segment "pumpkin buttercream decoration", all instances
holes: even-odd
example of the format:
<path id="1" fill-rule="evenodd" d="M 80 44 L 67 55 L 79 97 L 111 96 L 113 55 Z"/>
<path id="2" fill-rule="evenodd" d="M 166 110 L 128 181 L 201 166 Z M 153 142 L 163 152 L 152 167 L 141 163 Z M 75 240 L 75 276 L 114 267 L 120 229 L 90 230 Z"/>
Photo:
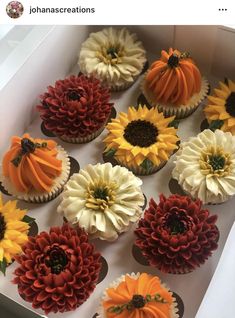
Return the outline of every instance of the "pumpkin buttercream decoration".
<path id="1" fill-rule="evenodd" d="M 131 170 L 137 174 L 144 174 L 146 175 L 155 172 L 164 165 L 172 154 L 174 150 L 178 148 L 177 143 L 179 139 L 176 134 L 177 130 L 171 125 L 175 116 L 166 118 L 155 108 L 148 109 L 145 105 L 143 106 L 139 105 L 137 109 L 134 107 L 129 107 L 127 113 L 121 112 L 117 118 L 112 120 L 106 127 L 109 132 L 107 136 L 104 140 L 106 146 L 105 150 L 105 154 L 109 155 L 112 154 L 115 159 L 119 164 L 124 166 Z"/>
<path id="2" fill-rule="evenodd" d="M 1 181 L 4 187 L 9 193 L 27 201 L 36 202 L 43 202 L 49 200 L 58 194 L 58 192 L 62 190 L 62 187 L 65 183 L 67 181 L 70 169 L 70 162 L 67 154 L 63 148 L 58 145 L 55 141 L 36 138 L 32 138 L 29 134 L 25 134 L 21 137 L 15 136 L 12 139 L 10 148 L 3 157 L 2 166 Z"/>
<path id="3" fill-rule="evenodd" d="M 47 314 L 52 312 L 56 313 L 61 311 L 61 313 L 74 310 L 86 301 L 95 288 L 97 283 L 101 266 L 100 259 L 100 254 L 96 252 L 94 246 L 88 242 L 87 234 L 80 227 L 72 228 L 67 224 L 65 224 L 61 227 L 52 227 L 49 232 L 42 232 L 35 237 L 30 237 L 28 242 L 23 248 L 23 254 L 16 258 L 19 265 L 14 272 L 15 276 L 13 282 L 18 285 L 18 292 L 25 301 L 32 303 L 33 308 L 41 308 Z"/>
<path id="4" fill-rule="evenodd" d="M 211 256 L 213 251 L 217 249 L 218 245 L 219 232 L 216 226 L 217 215 L 210 215 L 209 210 L 202 208 L 202 203 L 199 199 L 193 200 L 188 196 L 172 195 L 167 198 L 163 195 L 160 195 L 160 200 L 158 204 L 152 199 L 150 200 L 149 207 L 145 212 L 143 217 L 139 222 L 138 226 L 135 232 L 137 238 L 135 243 L 140 249 L 143 255 L 149 263 L 149 265 L 157 268 L 161 271 L 165 273 L 182 274 L 190 272 L 203 264 Z"/>
<path id="5" fill-rule="evenodd" d="M 17 201 L 9 201 L 4 204 L 2 199 L 2 195 L 0 193 L 0 271 L 5 274 L 6 269 L 7 265 L 11 263 L 17 255 L 21 253 L 23 245 L 28 241 L 28 234 L 30 225 L 28 221 L 33 221 L 33 219 L 26 216 L 26 210 L 22 210 L 17 207 Z"/>
<path id="6" fill-rule="evenodd" d="M 162 50 L 160 59 L 153 62 L 145 76 L 143 84 L 143 92 L 149 103 L 153 106 L 158 105 L 160 111 L 163 111 L 167 116 L 172 115 L 176 115 L 177 118 L 184 118 L 194 111 L 202 100 L 206 95 L 208 91 L 208 83 L 201 75 L 200 71 L 188 52 L 182 53 L 178 50 L 170 48 L 168 52 Z"/>
<path id="7" fill-rule="evenodd" d="M 156 318 L 154 317 L 163 318 L 179 318 L 178 310 L 176 301 L 169 289 L 162 283 L 158 277 L 145 273 L 134 273 L 123 275 L 115 281 L 105 290 L 98 313 L 98 318 L 114 318 L 118 317 L 123 318 Z"/>
<path id="8" fill-rule="evenodd" d="M 230 132 L 235 136 L 235 82 L 230 80 L 225 83 L 219 81 L 219 87 L 214 89 L 214 94 L 209 96 L 208 97 L 208 101 L 204 111 L 206 118 L 209 124 L 209 128 L 213 130 L 220 129 L 225 132 Z"/>
<path id="9" fill-rule="evenodd" d="M 53 133 L 61 139 L 67 142 L 78 143 L 82 143 L 89 142 L 100 134 L 110 116 L 113 105 L 110 101 L 110 90 L 106 87 L 102 86 L 99 80 L 93 77 L 89 78 L 82 74 L 78 76 L 71 76 L 63 80 L 59 80 L 55 82 L 54 86 L 49 86 L 47 91 L 41 97 L 41 105 L 37 106 L 46 129 Z"/>

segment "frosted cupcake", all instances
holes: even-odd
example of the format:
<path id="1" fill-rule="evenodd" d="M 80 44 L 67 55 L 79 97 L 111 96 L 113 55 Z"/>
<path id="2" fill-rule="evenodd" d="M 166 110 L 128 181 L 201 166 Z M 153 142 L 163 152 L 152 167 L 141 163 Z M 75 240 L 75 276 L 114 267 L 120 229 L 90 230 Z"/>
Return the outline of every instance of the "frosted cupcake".
<path id="1" fill-rule="evenodd" d="M 196 199 L 198 198 L 206 204 L 211 203 L 221 203 L 226 201 L 235 194 L 235 137 L 229 132 L 224 132 L 217 129 L 214 133 L 208 129 L 200 133 L 195 137 L 190 138 L 189 141 L 183 143 L 176 155 L 175 167 L 172 173 L 173 178 L 175 178 L 184 191 Z"/>
<path id="2" fill-rule="evenodd" d="M 78 224 L 85 229 L 91 238 L 98 238 L 111 241 L 117 239 L 119 234 L 128 230 L 133 222 L 139 221 L 144 203 L 144 198 L 141 189 L 142 181 L 136 177 L 124 167 L 117 166 L 113 167 L 110 163 L 102 164 L 99 163 L 95 165 L 89 165 L 78 173 L 73 175 L 67 184 L 62 195 L 62 200 L 58 208 L 58 212 L 64 216 L 67 220 L 73 224 Z"/>
<path id="3" fill-rule="evenodd" d="M 178 148 L 177 143 L 179 139 L 176 134 L 177 130 L 173 127 L 170 127 L 174 117 L 165 118 L 162 113 L 159 113 L 156 108 L 149 109 L 145 106 L 140 105 L 137 109 L 130 106 L 127 113 L 121 112 L 118 118 L 112 120 L 106 127 L 109 132 L 107 136 L 104 140 L 105 146 L 105 154 L 112 155 L 119 164 L 128 168 L 136 174 L 143 175 L 147 175 L 155 172 L 161 168 L 167 161 L 172 154 L 174 150 Z"/>
<path id="4" fill-rule="evenodd" d="M 4 204 L 2 200 L 2 196 L 0 193 L 0 271 L 5 275 L 6 268 L 14 259 L 17 255 L 21 253 L 23 245 L 28 241 L 28 234 L 30 225 L 26 220 L 34 220 L 30 218 L 26 218 L 26 210 L 22 210 L 17 207 L 17 201 L 9 201 Z"/>
<path id="5" fill-rule="evenodd" d="M 92 77 L 90 78 L 83 75 L 76 76 L 71 76 L 63 80 L 57 80 L 54 86 L 55 87 L 49 86 L 47 91 L 41 97 L 41 105 L 37 106 L 46 129 L 54 134 L 64 141 L 74 143 L 86 143 L 97 137 L 103 130 L 110 116 L 113 105 L 110 101 L 110 92 L 108 88 L 101 86 L 100 81 Z"/>
<path id="6" fill-rule="evenodd" d="M 141 72 L 146 62 L 146 53 L 141 42 L 137 40 L 137 35 L 129 32 L 126 28 L 118 29 L 110 27 L 95 33 L 91 33 L 87 40 L 82 45 L 78 62 L 81 72 L 87 75 L 93 75 L 113 90 L 121 90 L 131 86 Z"/>
<path id="7" fill-rule="evenodd" d="M 214 89 L 214 94 L 208 97 L 208 101 L 204 111 L 206 118 L 209 124 L 211 129 L 215 130 L 216 129 L 220 129 L 225 132 L 230 132 L 235 136 L 235 82 L 228 80 L 227 84 L 219 82 L 219 87 Z"/>
<path id="8" fill-rule="evenodd" d="M 143 217 L 139 222 L 137 229 L 135 231 L 137 238 L 135 242 L 150 265 L 157 268 L 165 273 L 182 274 L 190 272 L 203 264 L 211 256 L 213 251 L 217 249 L 218 245 L 219 232 L 216 226 L 217 215 L 210 215 L 210 212 L 202 207 L 202 203 L 199 199 L 195 200 L 188 196 L 172 195 L 167 198 L 163 195 L 160 195 L 160 200 L 158 204 L 152 199 L 150 200 L 149 207 L 145 212 Z"/>
<path id="9" fill-rule="evenodd" d="M 153 318 L 157 317 L 162 318 L 179 318 L 178 310 L 176 301 L 169 289 L 162 283 L 158 277 L 144 273 L 139 273 L 125 274 L 111 284 L 105 291 L 103 295 L 97 318 L 112 318 L 116 317 L 125 318 Z"/>
<path id="10" fill-rule="evenodd" d="M 5 154 L 3 157 L 0 179 L 4 188 L 11 194 L 22 200 L 35 203 L 46 202 L 57 196 L 62 190 L 68 178 L 70 170 L 70 162 L 67 154 L 64 149 L 55 142 L 51 140 L 33 138 L 28 134 L 24 134 L 22 138 L 16 136 L 12 137 L 11 147 Z"/>
<path id="11" fill-rule="evenodd" d="M 159 110 L 165 114 L 163 115 L 170 116 L 175 115 L 177 119 L 185 118 L 191 114 L 196 109 L 207 94 L 209 89 L 209 85 L 206 79 L 202 77 L 200 72 L 197 66 L 188 53 L 181 53 L 180 51 L 171 49 L 170 47 L 169 52 L 162 50 L 160 59 L 159 59 L 152 63 L 144 78 L 142 85 L 142 91 L 151 106 L 157 106 Z"/>

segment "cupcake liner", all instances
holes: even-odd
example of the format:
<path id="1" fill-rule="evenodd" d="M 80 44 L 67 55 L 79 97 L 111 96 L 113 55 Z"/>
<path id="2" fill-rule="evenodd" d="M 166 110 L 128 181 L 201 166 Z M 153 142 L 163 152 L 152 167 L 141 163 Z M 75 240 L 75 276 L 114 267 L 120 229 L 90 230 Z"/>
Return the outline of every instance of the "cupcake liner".
<path id="1" fill-rule="evenodd" d="M 201 89 L 199 93 L 193 95 L 186 105 L 175 106 L 160 104 L 156 101 L 152 92 L 147 89 L 145 79 L 147 72 L 146 72 L 141 84 L 141 89 L 143 93 L 149 104 L 153 107 L 157 106 L 158 110 L 163 113 L 165 117 L 175 116 L 176 119 L 182 119 L 187 117 L 193 113 L 201 103 L 207 95 L 209 91 L 209 82 L 203 76 L 202 78 Z"/>
<path id="2" fill-rule="evenodd" d="M 104 291 L 101 302 L 98 309 L 96 318 L 107 318 L 107 316 L 102 305 L 102 301 L 106 301 L 109 300 L 109 297 L 107 293 L 107 289 L 110 288 L 117 288 L 124 280 L 125 282 L 125 276 L 127 275 L 131 277 L 132 278 L 138 279 L 140 275 L 140 273 L 130 273 L 132 274 L 126 273 L 128 274 L 123 275 L 110 284 L 108 288 Z M 169 318 L 180 318 L 178 311 L 179 311 L 175 297 L 174 298 L 173 294 L 165 284 L 161 282 L 161 285 L 165 288 L 166 288 L 173 298 L 173 302 L 171 308 L 171 317 Z"/>
<path id="3" fill-rule="evenodd" d="M 0 177 L 0 180 L 2 184 L 6 191 L 13 195 L 17 198 L 28 202 L 35 203 L 42 203 L 47 202 L 54 199 L 61 192 L 62 192 L 64 184 L 66 183 L 69 177 L 70 167 L 70 161 L 67 153 L 61 146 L 57 145 L 58 155 L 58 159 L 62 160 L 62 170 L 61 175 L 54 179 L 54 184 L 50 192 L 48 193 L 42 193 L 40 194 L 34 190 L 29 192 L 30 193 L 22 193 L 18 192 L 8 179 L 9 178 L 5 178 L 1 173 Z"/>

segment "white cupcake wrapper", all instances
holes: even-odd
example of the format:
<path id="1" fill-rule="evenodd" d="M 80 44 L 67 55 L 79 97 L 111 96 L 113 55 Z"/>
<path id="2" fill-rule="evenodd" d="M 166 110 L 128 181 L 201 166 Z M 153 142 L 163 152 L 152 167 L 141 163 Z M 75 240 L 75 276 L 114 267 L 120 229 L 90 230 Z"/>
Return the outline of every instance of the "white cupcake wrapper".
<path id="1" fill-rule="evenodd" d="M 133 273 L 129 274 L 128 272 L 127 274 L 123 275 L 110 284 L 109 286 L 104 292 L 99 306 L 97 314 L 98 314 L 97 318 L 107 318 L 107 316 L 102 305 L 102 302 L 110 299 L 107 293 L 107 289 L 110 288 L 117 288 L 117 287 L 121 282 L 125 281 L 125 276 L 128 275 L 128 276 L 137 280 L 139 277 L 141 273 L 136 273 L 138 274 Z M 177 303 L 175 298 L 173 296 L 173 301 L 171 309 L 171 317 L 169 318 L 179 318 L 178 309 Z M 162 287 L 166 288 L 169 292 L 172 296 L 173 295 L 172 293 L 167 286 L 163 283 L 161 283 Z"/>
<path id="2" fill-rule="evenodd" d="M 18 199 L 33 203 L 42 203 L 47 202 L 53 199 L 61 192 L 62 192 L 64 184 L 66 183 L 69 177 L 70 169 L 70 161 L 67 153 L 61 146 L 57 145 L 58 154 L 57 159 L 63 160 L 62 161 L 62 170 L 61 175 L 55 178 L 54 180 L 54 184 L 50 192 L 48 193 L 42 193 L 40 194 L 34 190 L 28 193 L 19 193 L 11 183 L 9 179 L 4 177 L 1 172 L 0 176 L 0 180 L 3 186 L 7 191 L 8 193 L 13 195 L 14 196 Z"/>
<path id="3" fill-rule="evenodd" d="M 146 76 L 148 72 L 146 72 L 141 83 L 141 90 L 150 105 L 153 107 L 157 106 L 158 110 L 163 113 L 165 117 L 176 116 L 176 119 L 182 119 L 187 117 L 193 113 L 201 103 L 207 95 L 209 91 L 209 82 L 203 77 L 202 76 L 201 88 L 200 92 L 192 96 L 186 105 L 174 106 L 169 105 L 159 104 L 154 97 L 154 95 L 146 88 L 145 81 Z"/>

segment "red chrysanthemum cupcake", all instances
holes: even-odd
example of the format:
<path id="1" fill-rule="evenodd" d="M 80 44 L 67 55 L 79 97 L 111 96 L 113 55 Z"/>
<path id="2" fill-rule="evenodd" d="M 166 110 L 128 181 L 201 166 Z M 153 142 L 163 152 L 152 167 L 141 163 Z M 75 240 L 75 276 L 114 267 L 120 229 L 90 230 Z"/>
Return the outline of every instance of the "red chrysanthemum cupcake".
<path id="1" fill-rule="evenodd" d="M 100 259 L 100 254 L 95 251 L 93 245 L 88 242 L 87 234 L 80 228 L 73 229 L 67 223 L 60 227 L 55 227 L 51 228 L 49 233 L 43 231 L 35 237 L 30 237 L 28 242 L 23 249 L 24 254 L 16 258 L 17 262 L 21 265 L 15 271 L 16 276 L 13 281 L 18 287 L 19 293 L 23 299 L 32 303 L 33 308 L 42 308 L 47 315 L 50 312 L 64 312 L 74 310 L 86 301 L 95 288 L 98 278 L 101 266 Z"/>
<path id="2" fill-rule="evenodd" d="M 160 201 L 158 204 L 151 198 L 149 207 L 145 212 L 144 216 L 140 221 L 135 233 L 137 237 L 135 244 L 139 247 L 143 255 L 148 260 L 149 265 L 153 266 L 166 273 L 170 273 L 179 274 L 191 272 L 205 262 L 205 261 L 212 253 L 218 247 L 217 243 L 219 236 L 219 231 L 215 224 L 217 219 L 217 215 L 210 215 L 208 210 L 202 208 L 202 202 L 199 200 L 192 200 L 189 196 L 171 195 L 168 199 L 164 195 L 160 195 Z"/>
<path id="3" fill-rule="evenodd" d="M 56 81 L 55 86 L 49 86 L 47 91 L 41 97 L 41 105 L 37 106 L 46 129 L 52 132 L 64 141 L 75 143 L 82 143 L 89 142 L 100 134 L 104 128 L 110 116 L 113 104 L 110 101 L 110 92 L 108 88 L 101 85 L 100 81 L 92 77 L 89 78 L 83 75 L 71 76 L 63 80 Z"/>

